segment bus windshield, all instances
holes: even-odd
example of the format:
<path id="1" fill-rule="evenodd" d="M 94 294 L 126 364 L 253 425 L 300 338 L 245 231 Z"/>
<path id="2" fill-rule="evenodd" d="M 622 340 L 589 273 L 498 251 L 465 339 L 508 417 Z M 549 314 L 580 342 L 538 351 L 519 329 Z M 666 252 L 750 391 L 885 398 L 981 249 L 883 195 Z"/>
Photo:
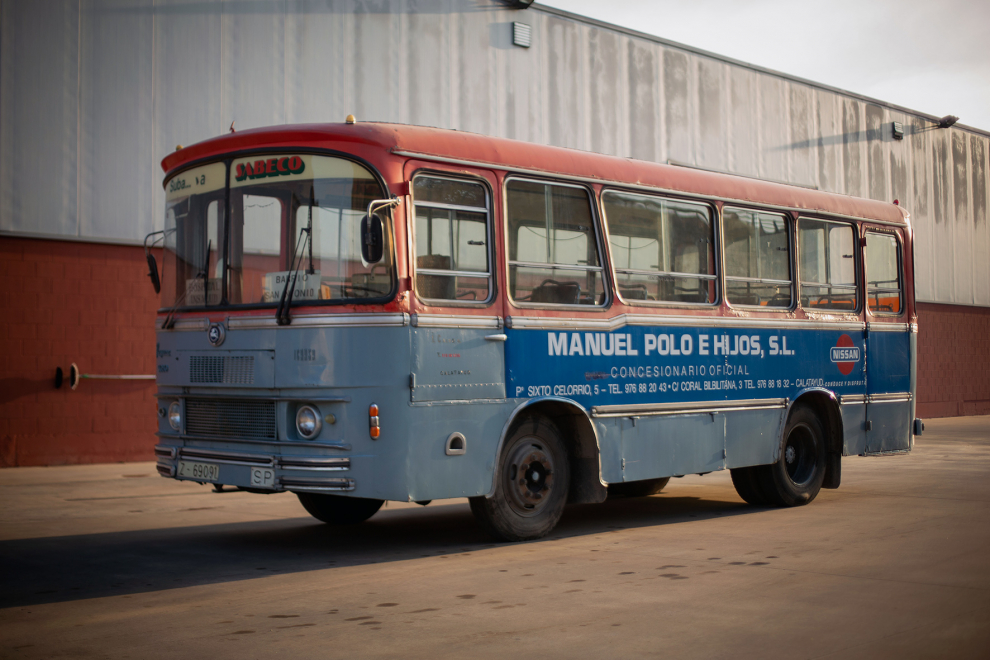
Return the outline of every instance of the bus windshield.
<path id="1" fill-rule="evenodd" d="M 371 201 L 383 197 L 381 186 L 367 169 L 347 159 L 305 154 L 279 154 L 241 158 L 202 166 L 182 172 L 166 182 L 165 255 L 163 268 L 162 307 L 195 307 L 246 304 L 277 304 L 288 280 L 294 279 L 293 302 L 305 303 L 382 298 L 390 293 L 393 280 L 393 260 L 389 249 L 379 263 L 364 262 L 361 247 L 361 222 Z"/>

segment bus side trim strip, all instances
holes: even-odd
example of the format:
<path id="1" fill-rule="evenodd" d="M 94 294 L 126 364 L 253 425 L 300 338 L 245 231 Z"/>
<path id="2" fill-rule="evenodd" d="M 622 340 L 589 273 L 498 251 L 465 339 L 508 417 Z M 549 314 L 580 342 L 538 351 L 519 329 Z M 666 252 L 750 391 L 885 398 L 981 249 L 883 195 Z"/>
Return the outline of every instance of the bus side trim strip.
<path id="1" fill-rule="evenodd" d="M 527 317 L 511 316 L 506 318 L 506 327 L 514 329 L 567 329 L 605 331 L 615 330 L 627 325 L 644 326 L 740 327 L 749 328 L 769 328 L 792 327 L 796 329 L 825 330 L 862 331 L 866 325 L 861 322 L 840 322 L 836 323 L 811 320 L 781 319 L 765 319 L 683 316 L 663 316 L 628 314 L 623 314 L 605 319 L 581 318 Z"/>
<path id="2" fill-rule="evenodd" d="M 372 327 L 376 326 L 399 327 L 409 325 L 409 315 L 405 313 L 394 313 L 378 314 L 330 314 L 292 315 L 292 325 L 298 327 Z M 228 322 L 228 328 L 232 330 L 239 329 L 271 328 L 279 327 L 275 317 L 229 317 Z"/>
<path id="3" fill-rule="evenodd" d="M 788 399 L 771 398 L 773 399 L 757 399 L 741 401 L 712 401 L 685 403 L 672 403 L 594 406 L 591 410 L 592 417 L 614 417 L 692 414 L 704 414 L 746 410 L 782 409 L 788 405 Z"/>
<path id="4" fill-rule="evenodd" d="M 461 328 L 489 328 L 498 329 L 502 327 L 503 322 L 500 317 L 451 315 L 417 314 L 412 314 L 411 319 L 411 326 L 416 327 Z"/>

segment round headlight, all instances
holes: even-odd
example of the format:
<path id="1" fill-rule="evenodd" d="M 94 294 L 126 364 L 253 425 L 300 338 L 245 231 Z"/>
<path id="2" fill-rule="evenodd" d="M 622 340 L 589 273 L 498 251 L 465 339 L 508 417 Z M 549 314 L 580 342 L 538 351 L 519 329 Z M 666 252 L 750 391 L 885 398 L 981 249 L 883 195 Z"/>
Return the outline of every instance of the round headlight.
<path id="1" fill-rule="evenodd" d="M 179 401 L 174 401 L 169 405 L 168 412 L 168 420 L 171 427 L 176 431 L 180 431 L 182 426 L 182 409 Z"/>
<path id="2" fill-rule="evenodd" d="M 311 405 L 303 405 L 298 408 L 296 416 L 296 428 L 299 435 L 305 439 L 310 439 L 316 437 L 320 432 L 322 425 L 321 417 L 318 411 Z"/>

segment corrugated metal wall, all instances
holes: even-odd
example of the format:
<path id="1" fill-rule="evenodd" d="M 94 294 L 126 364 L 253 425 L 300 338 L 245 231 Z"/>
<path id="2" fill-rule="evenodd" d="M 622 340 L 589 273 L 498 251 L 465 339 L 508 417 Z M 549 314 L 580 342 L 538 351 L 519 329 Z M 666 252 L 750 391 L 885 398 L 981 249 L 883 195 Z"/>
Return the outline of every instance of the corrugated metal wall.
<path id="1" fill-rule="evenodd" d="M 989 134 L 964 128 L 937 130 L 920 115 L 548 9 L 511 10 L 493 0 L 245 0 L 236 2 L 141 0 L 0 0 L 0 232 L 133 242 L 161 224 L 163 198 L 158 160 L 178 144 L 188 144 L 226 131 L 233 119 L 239 129 L 286 122 L 342 121 L 344 116 L 446 127 L 637 158 L 733 172 L 883 200 L 898 199 L 912 214 L 917 228 L 918 298 L 935 302 L 990 305 L 990 234 L 987 221 Z M 533 27 L 533 45 L 528 50 L 511 45 L 511 21 L 523 21 Z M 905 140 L 892 140 L 890 122 L 904 123 Z"/>

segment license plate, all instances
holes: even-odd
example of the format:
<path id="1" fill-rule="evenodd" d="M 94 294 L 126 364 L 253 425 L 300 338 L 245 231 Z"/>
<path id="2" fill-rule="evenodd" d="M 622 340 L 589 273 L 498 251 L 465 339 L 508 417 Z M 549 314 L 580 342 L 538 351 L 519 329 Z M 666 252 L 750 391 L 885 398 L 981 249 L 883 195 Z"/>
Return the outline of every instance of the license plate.
<path id="1" fill-rule="evenodd" d="M 213 464 L 194 462 L 180 461 L 178 464 L 178 472 L 177 476 L 184 477 L 196 480 L 217 483 L 220 479 L 220 466 Z"/>
<path id="2" fill-rule="evenodd" d="M 273 468 L 251 468 L 251 487 L 267 489 L 274 489 L 274 477 L 275 473 Z"/>

